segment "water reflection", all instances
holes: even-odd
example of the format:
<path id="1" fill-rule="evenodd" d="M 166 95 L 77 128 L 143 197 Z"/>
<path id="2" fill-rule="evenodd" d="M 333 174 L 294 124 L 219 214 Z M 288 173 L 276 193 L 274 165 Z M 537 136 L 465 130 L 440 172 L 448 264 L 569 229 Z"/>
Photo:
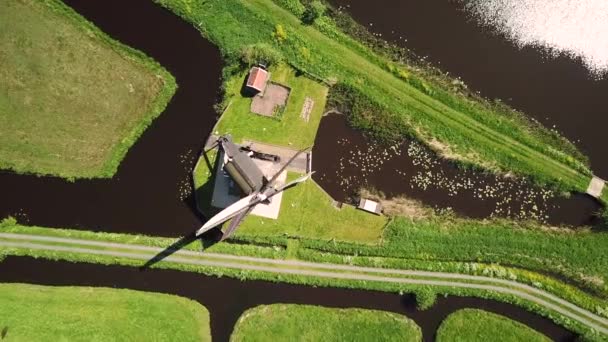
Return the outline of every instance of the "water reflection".
<path id="1" fill-rule="evenodd" d="M 565 0 L 486 0 L 482 1 L 460 0 L 465 4 L 465 8 L 483 25 L 492 27 L 502 33 L 520 47 L 529 45 L 547 48 L 552 55 L 563 53 L 580 58 L 589 70 L 596 76 L 605 76 L 608 71 L 608 18 L 608 2 L 604 0 L 581 0 L 577 1 Z"/>

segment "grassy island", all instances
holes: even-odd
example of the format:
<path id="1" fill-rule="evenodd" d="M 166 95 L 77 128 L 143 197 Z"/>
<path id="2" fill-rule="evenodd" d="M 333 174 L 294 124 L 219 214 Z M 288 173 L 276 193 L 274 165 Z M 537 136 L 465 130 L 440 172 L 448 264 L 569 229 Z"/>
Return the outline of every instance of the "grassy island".
<path id="1" fill-rule="evenodd" d="M 146 56 L 113 40 L 58 0 L 42 1 L 28 0 L 24 1 L 8 0 L 0 3 L 0 116 L 0 168 L 22 173 L 32 173 L 74 178 L 111 177 L 129 148 L 154 118 L 160 114 L 177 88 L 173 77 L 158 64 Z"/>
<path id="2" fill-rule="evenodd" d="M 481 342 L 499 339 L 506 342 L 513 342 L 524 341 L 547 342 L 551 339 L 525 325 L 503 316 L 481 310 L 473 309 L 463 309 L 448 316 L 442 323 L 437 332 L 437 342 L 454 342 L 458 341 L 467 342 Z"/>
<path id="3" fill-rule="evenodd" d="M 5 338 L 9 341 L 106 341 L 110 340 L 141 341 L 211 341 L 208 311 L 198 303 L 178 296 L 118 289 L 83 287 L 57 287 L 22 284 L 0 284 L 0 330 L 5 330 Z"/>
<path id="4" fill-rule="evenodd" d="M 386 312 L 360 309 L 337 309 L 303 305 L 276 304 L 256 307 L 245 312 L 238 321 L 231 337 L 231 342 L 248 341 L 379 341 L 422 341 L 422 335 L 420 328 L 411 320 L 401 315 Z"/>

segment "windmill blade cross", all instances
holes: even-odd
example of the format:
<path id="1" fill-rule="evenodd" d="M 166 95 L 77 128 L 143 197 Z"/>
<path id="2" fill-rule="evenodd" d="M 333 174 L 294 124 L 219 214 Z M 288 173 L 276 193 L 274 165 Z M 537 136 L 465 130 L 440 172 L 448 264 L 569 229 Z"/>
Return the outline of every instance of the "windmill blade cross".
<path id="1" fill-rule="evenodd" d="M 255 208 L 255 205 L 251 205 L 247 210 L 243 211 L 232 219 L 229 226 L 228 227 L 225 232 L 224 232 L 220 241 L 222 241 L 230 237 L 234 232 L 240 225 L 244 220 L 247 215 Z"/>
<path id="2" fill-rule="evenodd" d="M 264 187 L 262 191 L 273 184 L 282 172 L 302 153 L 310 149 L 310 146 L 306 148 L 299 151 L 290 158 L 287 163 L 284 164 L 281 168 L 268 182 Z"/>
<path id="3" fill-rule="evenodd" d="M 310 178 L 315 172 L 316 171 L 313 171 L 292 181 L 276 189 L 276 192 L 269 196 L 270 197 L 271 197 L 298 184 L 303 182 Z"/>
<path id="4" fill-rule="evenodd" d="M 238 215 L 246 209 L 262 201 L 256 196 L 258 194 L 253 194 L 248 196 L 247 196 L 232 204 L 214 216 L 210 219 L 196 232 L 196 237 L 211 229 L 221 224 Z"/>
<path id="5" fill-rule="evenodd" d="M 207 149 L 202 151 L 205 153 L 205 154 L 214 149 L 218 147 L 219 143 L 219 140 L 217 140 Z"/>

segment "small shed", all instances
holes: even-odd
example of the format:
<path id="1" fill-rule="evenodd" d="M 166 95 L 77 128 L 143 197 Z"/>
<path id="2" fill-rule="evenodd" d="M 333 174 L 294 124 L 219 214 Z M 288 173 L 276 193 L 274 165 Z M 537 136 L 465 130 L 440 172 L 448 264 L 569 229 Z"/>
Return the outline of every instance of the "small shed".
<path id="1" fill-rule="evenodd" d="M 601 197 L 606 181 L 595 176 L 594 175 L 590 183 L 586 192 L 588 194 L 593 197 L 598 199 Z"/>
<path id="2" fill-rule="evenodd" d="M 246 84 L 247 90 L 256 93 L 264 92 L 268 79 L 268 71 L 258 66 L 253 66 L 250 71 Z"/>
<path id="3" fill-rule="evenodd" d="M 361 198 L 359 204 L 357 208 L 377 215 L 381 215 L 382 211 L 382 207 L 380 203 L 373 201 L 369 199 Z"/>

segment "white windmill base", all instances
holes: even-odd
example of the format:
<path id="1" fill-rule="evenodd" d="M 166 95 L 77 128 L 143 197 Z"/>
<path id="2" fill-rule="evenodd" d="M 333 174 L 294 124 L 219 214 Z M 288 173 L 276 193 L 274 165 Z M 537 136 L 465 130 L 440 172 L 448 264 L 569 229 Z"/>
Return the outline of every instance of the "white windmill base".
<path id="1" fill-rule="evenodd" d="M 232 181 L 230 177 L 223 172 L 223 165 L 217 168 L 211 206 L 222 209 L 225 208 L 239 200 L 241 197 L 233 195 L 229 193 L 230 184 Z M 271 219 L 278 219 L 283 193 L 281 192 L 272 197 L 269 204 L 259 203 L 250 214 Z M 267 178 L 271 178 L 281 167 L 281 164 L 255 159 L 253 160 Z M 280 186 L 286 183 L 287 176 L 287 172 L 283 171 L 276 180 L 275 186 Z"/>

